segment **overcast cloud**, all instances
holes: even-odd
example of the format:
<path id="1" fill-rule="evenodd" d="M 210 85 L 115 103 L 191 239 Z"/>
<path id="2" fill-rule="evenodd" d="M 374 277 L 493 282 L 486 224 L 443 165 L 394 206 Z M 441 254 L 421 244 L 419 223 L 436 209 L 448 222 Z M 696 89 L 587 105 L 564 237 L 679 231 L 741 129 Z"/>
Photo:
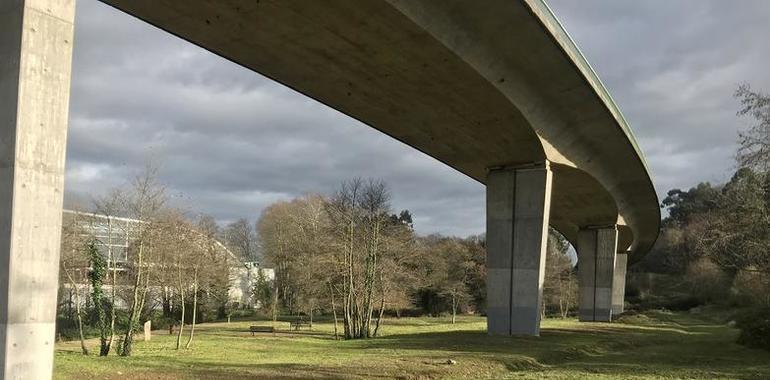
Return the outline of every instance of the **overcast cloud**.
<path id="1" fill-rule="evenodd" d="M 331 193 L 342 180 L 357 176 L 382 178 L 391 185 L 394 209 L 411 209 L 418 232 L 463 235 L 484 232 L 484 187 L 425 155 L 316 102 L 94 0 L 78 1 L 65 193 L 68 204 L 89 202 L 90 197 L 122 184 L 141 171 L 148 158 L 161 163 L 161 176 L 179 205 L 190 211 L 208 213 L 225 222 L 244 216 L 253 221 L 268 204 L 310 192 Z M 731 96 L 738 83 L 749 82 L 757 89 L 770 90 L 770 44 L 770 2 L 761 0 L 734 2 L 716 1 L 550 0 L 552 8 L 588 58 L 627 117 L 648 160 L 659 196 L 674 187 L 689 187 L 700 181 L 722 182 L 730 175 L 737 127 L 746 124 L 736 118 L 737 103 Z"/>

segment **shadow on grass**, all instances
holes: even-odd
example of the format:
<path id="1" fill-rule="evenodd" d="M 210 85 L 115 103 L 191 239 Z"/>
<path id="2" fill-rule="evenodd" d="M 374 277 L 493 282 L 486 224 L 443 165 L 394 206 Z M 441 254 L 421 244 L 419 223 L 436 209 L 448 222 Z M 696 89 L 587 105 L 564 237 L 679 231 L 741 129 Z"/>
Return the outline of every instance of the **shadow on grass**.
<path id="1" fill-rule="evenodd" d="M 539 337 L 514 337 L 488 336 L 484 330 L 468 330 L 474 326 L 456 326 L 467 330 L 412 332 L 365 340 L 330 342 L 333 338 L 328 332 L 292 332 L 251 336 L 244 328 L 245 324 L 233 326 L 214 325 L 196 330 L 197 334 L 228 338 L 217 341 L 217 347 L 223 347 L 224 356 L 202 356 L 206 351 L 176 352 L 152 349 L 135 358 L 101 361 L 100 368 L 107 367 L 109 372 L 95 373 L 92 378 L 109 379 L 294 379 L 317 378 L 321 379 L 404 378 L 481 377 L 475 370 L 485 368 L 494 375 L 507 370 L 511 376 L 553 376 L 561 378 L 585 377 L 594 374 L 616 378 L 647 376 L 655 378 L 770 378 L 770 354 L 746 349 L 734 344 L 734 331 L 726 326 L 672 316 L 669 320 L 652 319 L 643 324 L 583 324 L 555 321 L 546 324 Z M 400 321 L 400 325 L 431 326 L 430 321 Z M 117 368 L 131 368 L 130 375 L 112 376 Z M 72 352 L 64 356 L 74 359 L 78 353 Z M 458 364 L 446 365 L 448 359 L 456 360 Z M 254 342 L 260 345 L 247 344 L 238 346 L 239 342 Z M 236 355 L 233 350 L 253 354 Z M 291 340 L 295 338 L 308 338 L 304 342 Z"/>
<path id="2" fill-rule="evenodd" d="M 420 370 L 411 369 L 408 373 L 396 369 L 383 371 L 375 366 L 358 365 L 354 366 L 349 365 L 343 366 L 294 363 L 256 363 L 252 364 L 236 363 L 221 363 L 210 361 L 196 361 L 194 365 L 187 365 L 179 362 L 169 363 L 167 357 L 161 357 L 143 356 L 140 368 L 135 368 L 129 371 L 114 370 L 109 373 L 87 374 L 80 374 L 77 379 L 119 379 L 124 380 L 147 379 L 168 380 L 175 379 L 211 379 L 234 380 L 259 379 L 352 379 L 435 378 L 436 372 L 427 367 Z"/>
<path id="3" fill-rule="evenodd" d="M 443 351 L 446 355 L 497 360 L 512 372 L 565 369 L 586 373 L 598 373 L 622 377 L 639 375 L 699 377 L 770 378 L 770 354 L 754 352 L 746 357 L 724 357 L 720 347 L 735 346 L 730 335 L 725 333 L 725 327 L 692 323 L 687 324 L 650 326 L 629 326 L 615 327 L 604 324 L 582 328 L 550 328 L 542 330 L 540 337 L 514 337 L 490 336 L 482 331 L 464 331 L 432 332 L 387 336 L 367 342 L 366 349 L 394 349 L 428 351 Z M 738 347 L 738 353 L 749 351 Z"/>

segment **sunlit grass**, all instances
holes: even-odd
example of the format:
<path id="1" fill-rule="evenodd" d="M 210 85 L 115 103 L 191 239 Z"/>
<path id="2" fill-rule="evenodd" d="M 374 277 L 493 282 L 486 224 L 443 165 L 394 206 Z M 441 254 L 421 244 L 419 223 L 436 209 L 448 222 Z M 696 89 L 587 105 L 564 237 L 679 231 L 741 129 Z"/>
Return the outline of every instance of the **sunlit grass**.
<path id="1" fill-rule="evenodd" d="M 333 326 L 329 322 L 315 323 L 313 331 L 290 332 L 288 322 L 280 322 L 279 333 L 250 335 L 247 326 L 255 324 L 269 325 L 270 322 L 242 322 L 205 324 L 198 327 L 193 347 L 188 350 L 174 350 L 175 337 L 158 330 L 150 342 L 138 342 L 131 358 L 82 356 L 77 341 L 57 345 L 55 379 L 146 379 L 219 379 L 390 378 L 546 378 L 556 379 L 581 378 L 634 378 L 645 379 L 670 378 L 770 378 L 770 352 L 747 349 L 734 343 L 737 331 L 723 325 L 680 314 L 653 313 L 641 318 L 633 318 L 627 323 L 579 323 L 574 320 L 544 320 L 541 337 L 489 337 L 485 331 L 485 320 L 480 317 L 461 317 L 454 326 L 446 318 L 404 318 L 387 320 L 381 337 L 364 341 L 335 341 L 332 336 Z M 94 340 L 88 342 L 94 347 L 99 343 Z M 446 364 L 449 359 L 457 364 Z"/>

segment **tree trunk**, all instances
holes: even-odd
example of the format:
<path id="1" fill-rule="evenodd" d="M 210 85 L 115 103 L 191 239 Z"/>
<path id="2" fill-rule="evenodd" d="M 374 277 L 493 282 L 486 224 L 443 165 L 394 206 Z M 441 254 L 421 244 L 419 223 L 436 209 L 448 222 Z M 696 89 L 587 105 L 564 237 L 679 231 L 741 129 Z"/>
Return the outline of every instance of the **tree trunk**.
<path id="1" fill-rule="evenodd" d="M 194 270 L 193 291 L 194 292 L 193 297 L 192 321 L 189 338 L 185 346 L 186 349 L 189 349 L 193 340 L 195 327 L 196 323 L 197 313 L 197 293 L 198 281 L 197 277 L 198 269 L 197 266 Z"/>
<path id="2" fill-rule="evenodd" d="M 80 305 L 80 299 L 79 292 L 73 278 L 70 273 L 66 268 L 66 264 L 64 264 L 63 269 L 69 280 L 71 287 L 75 289 L 75 307 L 76 315 L 78 323 L 79 334 L 81 347 L 81 351 L 83 355 L 88 355 L 89 353 L 85 345 L 84 338 L 82 319 Z"/>
<path id="3" fill-rule="evenodd" d="M 353 217 L 351 216 L 348 228 L 348 237 L 349 245 L 346 259 L 347 263 L 347 284 L 345 315 L 345 338 L 350 339 L 356 337 L 358 334 L 355 327 L 355 322 L 353 313 L 354 285 L 354 278 L 353 274 L 354 270 L 353 263 L 354 251 L 353 247 L 354 235 Z"/>
<path id="4" fill-rule="evenodd" d="M 376 320 L 375 330 L 374 331 L 373 336 L 378 336 L 379 328 L 380 328 L 382 319 L 384 314 L 385 300 L 385 287 L 383 275 L 382 271 L 379 272 L 380 290 L 380 303 L 378 316 Z"/>
<path id="5" fill-rule="evenodd" d="M 68 294 L 69 294 L 67 306 L 67 313 L 68 319 L 72 320 L 73 314 L 72 306 L 73 304 L 73 293 L 72 289 L 69 289 Z"/>
<path id="6" fill-rule="evenodd" d="M 559 279 L 559 303 L 560 315 L 562 319 L 565 319 L 567 314 L 567 310 L 565 310 L 565 291 L 563 281 L 563 279 Z"/>
<path id="7" fill-rule="evenodd" d="M 176 350 L 179 350 L 181 345 L 181 339 L 183 331 L 184 324 L 185 318 L 185 304 L 184 289 L 182 281 L 181 268 L 181 260 L 177 263 L 178 277 L 178 281 L 180 304 L 181 314 L 180 321 L 180 325 L 177 336 L 176 346 Z"/>
<path id="8" fill-rule="evenodd" d="M 110 301 L 111 305 L 110 322 L 110 336 L 106 346 L 106 350 L 108 355 L 114 341 L 115 334 L 116 308 L 115 304 L 116 296 L 116 281 L 117 269 L 113 260 L 113 269 L 111 285 L 111 290 Z"/>
<path id="9" fill-rule="evenodd" d="M 368 338 L 372 335 L 371 326 L 371 322 L 373 311 L 373 306 L 374 278 L 377 271 L 377 257 L 379 233 L 379 221 L 375 220 L 372 226 L 372 234 L 368 249 L 369 251 L 367 261 L 365 285 L 365 298 L 363 308 L 364 314 L 363 316 L 362 337 Z"/>
<path id="10" fill-rule="evenodd" d="M 111 291 L 110 298 L 110 325 L 109 330 L 110 336 L 105 348 L 105 356 L 108 355 L 114 341 L 115 333 L 116 309 L 115 305 L 116 293 L 116 282 L 117 268 L 115 264 L 114 256 L 112 250 L 112 218 L 108 216 L 108 249 L 109 265 L 112 265 Z"/>
<path id="11" fill-rule="evenodd" d="M 169 318 L 173 317 L 171 302 L 172 304 L 171 295 L 168 286 L 163 286 L 162 305 L 162 312 L 164 317 Z"/>
<path id="12" fill-rule="evenodd" d="M 133 333 L 138 323 L 139 314 L 143 305 L 139 303 L 140 299 L 140 293 L 142 274 L 144 244 L 140 241 L 139 245 L 136 272 L 136 277 L 133 291 L 132 304 L 129 313 L 129 320 L 124 337 L 122 350 L 120 352 L 120 356 L 130 356 L 132 351 L 133 339 Z"/>
<path id="13" fill-rule="evenodd" d="M 335 340 L 339 340 L 338 329 L 338 321 L 335 302 L 333 285 L 329 282 L 329 286 L 331 298 L 331 304 L 333 313 L 334 323 L 334 334 Z"/>
<path id="14" fill-rule="evenodd" d="M 456 323 L 456 316 L 457 304 L 456 295 L 453 291 L 452 296 L 452 316 L 451 323 L 454 324 Z"/>
<path id="15" fill-rule="evenodd" d="M 373 336 L 378 336 L 379 330 L 384 313 L 385 300 L 384 291 L 383 291 L 380 302 L 379 312 L 378 313 L 378 317 L 377 317 L 374 331 Z"/>
<path id="16" fill-rule="evenodd" d="M 311 306 L 309 310 L 309 330 L 312 331 L 313 321 L 313 307 L 311 303 Z"/>
<path id="17" fill-rule="evenodd" d="M 277 285 L 277 277 L 273 279 L 274 286 L 273 284 L 273 292 L 272 313 L 272 324 L 273 330 L 274 332 L 276 328 L 277 316 L 278 292 Z"/>
<path id="18" fill-rule="evenodd" d="M 76 301 L 76 309 L 78 324 L 79 333 L 82 355 L 88 355 L 89 353 L 86 347 L 84 342 L 84 338 L 82 318 L 80 307 L 80 299 L 78 290 L 76 289 L 75 295 Z"/>
<path id="19" fill-rule="evenodd" d="M 183 288 L 182 290 L 180 286 L 180 296 L 181 314 L 179 330 L 178 329 L 176 344 L 176 349 L 179 350 L 181 345 L 181 338 L 182 336 L 185 319 L 185 310 L 184 293 Z"/>

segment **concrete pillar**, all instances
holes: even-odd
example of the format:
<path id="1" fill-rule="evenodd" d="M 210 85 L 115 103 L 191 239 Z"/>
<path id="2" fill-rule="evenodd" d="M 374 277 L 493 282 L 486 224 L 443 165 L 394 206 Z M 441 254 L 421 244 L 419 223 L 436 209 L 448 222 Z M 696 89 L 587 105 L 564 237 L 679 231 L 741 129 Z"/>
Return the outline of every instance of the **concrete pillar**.
<path id="1" fill-rule="evenodd" d="M 579 321 L 593 321 L 610 322 L 612 315 L 612 292 L 618 232 L 616 226 L 610 227 L 581 229 L 578 233 L 577 249 L 578 257 L 579 303 Z"/>
<path id="2" fill-rule="evenodd" d="M 52 373 L 62 211 L 63 180 L 69 101 L 73 29 L 75 5 L 73 0 L 2 0 L 0 4 L 0 357 L 3 379 L 51 379 Z"/>
<path id="3" fill-rule="evenodd" d="M 628 253 L 617 253 L 615 261 L 614 277 L 612 289 L 612 315 L 618 315 L 624 312 L 624 303 L 627 265 Z"/>
<path id="4" fill-rule="evenodd" d="M 487 312 L 488 333 L 496 335 L 539 335 L 540 313 L 550 206 L 552 174 L 547 161 L 546 162 L 525 167 L 509 168 L 490 171 L 487 177 Z"/>

